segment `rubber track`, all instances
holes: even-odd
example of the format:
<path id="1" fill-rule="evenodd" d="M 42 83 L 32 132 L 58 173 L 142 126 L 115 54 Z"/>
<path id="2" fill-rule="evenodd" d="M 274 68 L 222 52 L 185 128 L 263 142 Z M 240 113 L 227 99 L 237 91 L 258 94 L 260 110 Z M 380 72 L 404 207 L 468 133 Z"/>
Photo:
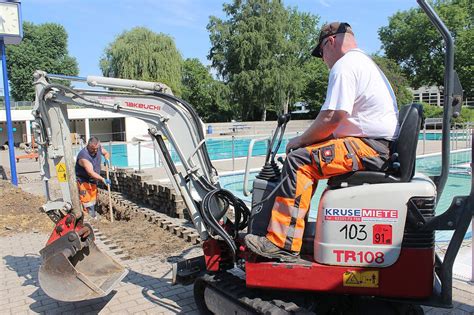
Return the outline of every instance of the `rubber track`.
<path id="1" fill-rule="evenodd" d="M 237 301 L 253 310 L 257 314 L 285 315 L 286 314 L 316 314 L 300 305 L 296 304 L 294 300 L 302 300 L 300 295 L 297 297 L 295 293 L 289 292 L 276 292 L 273 294 L 267 290 L 263 290 L 247 288 L 244 280 L 236 276 L 226 272 L 225 272 L 214 275 L 205 275 L 201 277 L 201 280 L 205 281 L 207 284 L 226 296 L 231 300 Z"/>

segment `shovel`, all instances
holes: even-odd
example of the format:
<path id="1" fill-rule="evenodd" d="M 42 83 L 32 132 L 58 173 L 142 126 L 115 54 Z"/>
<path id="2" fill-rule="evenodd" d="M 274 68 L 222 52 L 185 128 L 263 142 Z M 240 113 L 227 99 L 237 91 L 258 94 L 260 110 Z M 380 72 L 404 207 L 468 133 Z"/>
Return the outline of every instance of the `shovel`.
<path id="1" fill-rule="evenodd" d="M 103 297 L 109 294 L 112 290 L 126 275 L 128 271 L 110 256 L 102 252 L 95 244 L 92 228 L 89 224 L 84 224 L 90 229 L 90 233 L 85 240 L 74 230 L 68 232 L 41 250 L 42 263 L 39 270 L 38 276 L 40 286 L 47 295 L 56 300 L 68 302 L 85 300 Z"/>

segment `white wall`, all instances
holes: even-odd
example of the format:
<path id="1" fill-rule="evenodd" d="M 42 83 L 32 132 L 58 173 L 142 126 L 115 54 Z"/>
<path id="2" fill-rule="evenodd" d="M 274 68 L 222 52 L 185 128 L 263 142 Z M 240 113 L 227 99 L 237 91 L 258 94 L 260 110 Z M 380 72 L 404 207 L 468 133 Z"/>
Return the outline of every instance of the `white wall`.
<path id="1" fill-rule="evenodd" d="M 138 119 L 130 117 L 126 117 L 125 120 L 126 141 L 132 141 L 133 137 L 139 136 L 148 135 L 148 125 L 144 122 Z"/>
<path id="2" fill-rule="evenodd" d="M 107 141 L 112 140 L 112 118 L 125 118 L 125 115 L 92 109 L 68 109 L 68 116 L 71 122 L 71 132 L 75 132 L 85 136 L 85 119 L 89 117 L 90 129 L 91 135 L 98 135 L 102 141 Z M 16 130 L 14 133 L 14 142 L 23 142 L 23 134 L 26 134 L 25 121 L 33 121 L 34 118 L 30 110 L 12 110 L 11 115 L 13 126 Z M 0 110 L 0 126 L 3 130 L 0 133 L 0 144 L 4 143 L 8 140 L 6 128 L 6 110 Z M 137 123 L 131 124 L 135 127 Z M 147 129 L 145 126 L 145 135 Z M 130 127 L 133 131 L 135 128 Z M 137 122 L 145 124 L 140 121 Z"/>
<path id="3" fill-rule="evenodd" d="M 68 115 L 69 119 L 74 119 L 97 118 L 113 118 L 126 117 L 121 114 L 102 111 L 95 109 L 68 109 Z M 31 110 L 11 110 L 12 121 L 17 121 L 34 120 L 32 113 L 31 115 Z M 0 122 L 6 121 L 6 110 L 0 110 Z"/>

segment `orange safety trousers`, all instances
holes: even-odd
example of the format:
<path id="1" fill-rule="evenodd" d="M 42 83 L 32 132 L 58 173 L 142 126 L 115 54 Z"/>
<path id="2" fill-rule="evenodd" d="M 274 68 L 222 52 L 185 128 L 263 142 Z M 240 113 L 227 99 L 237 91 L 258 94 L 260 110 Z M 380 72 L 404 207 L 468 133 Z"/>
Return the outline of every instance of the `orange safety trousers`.
<path id="1" fill-rule="evenodd" d="M 88 212 L 88 207 L 92 207 L 96 204 L 97 196 L 97 186 L 95 183 L 85 182 L 87 181 L 82 182 L 78 180 L 77 183 L 79 191 L 79 193 L 80 201 L 83 206 L 83 210 L 84 212 Z"/>
<path id="2" fill-rule="evenodd" d="M 374 139 L 367 139 L 352 137 L 346 137 L 329 140 L 292 151 L 287 156 L 282 173 L 283 182 L 276 193 L 276 198 L 274 203 L 266 237 L 278 247 L 297 252 L 301 250 L 306 217 L 309 211 L 311 199 L 317 186 L 317 181 L 357 170 L 381 170 L 387 163 L 389 155 L 389 147 L 374 143 Z"/>

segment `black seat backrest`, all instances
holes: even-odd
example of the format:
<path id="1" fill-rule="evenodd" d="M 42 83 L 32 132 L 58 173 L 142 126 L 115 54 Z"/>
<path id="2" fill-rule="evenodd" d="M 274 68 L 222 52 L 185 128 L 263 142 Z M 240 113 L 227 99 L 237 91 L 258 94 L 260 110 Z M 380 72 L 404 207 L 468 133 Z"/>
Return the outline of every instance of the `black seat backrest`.
<path id="1" fill-rule="evenodd" d="M 394 161 L 393 166 L 398 166 L 397 174 L 400 178 L 400 182 L 409 182 L 413 176 L 415 171 L 416 151 L 419 134 L 423 119 L 423 108 L 421 104 L 412 104 L 404 106 L 400 109 L 399 116 L 400 130 L 398 139 L 394 141 L 392 149 Z"/>

